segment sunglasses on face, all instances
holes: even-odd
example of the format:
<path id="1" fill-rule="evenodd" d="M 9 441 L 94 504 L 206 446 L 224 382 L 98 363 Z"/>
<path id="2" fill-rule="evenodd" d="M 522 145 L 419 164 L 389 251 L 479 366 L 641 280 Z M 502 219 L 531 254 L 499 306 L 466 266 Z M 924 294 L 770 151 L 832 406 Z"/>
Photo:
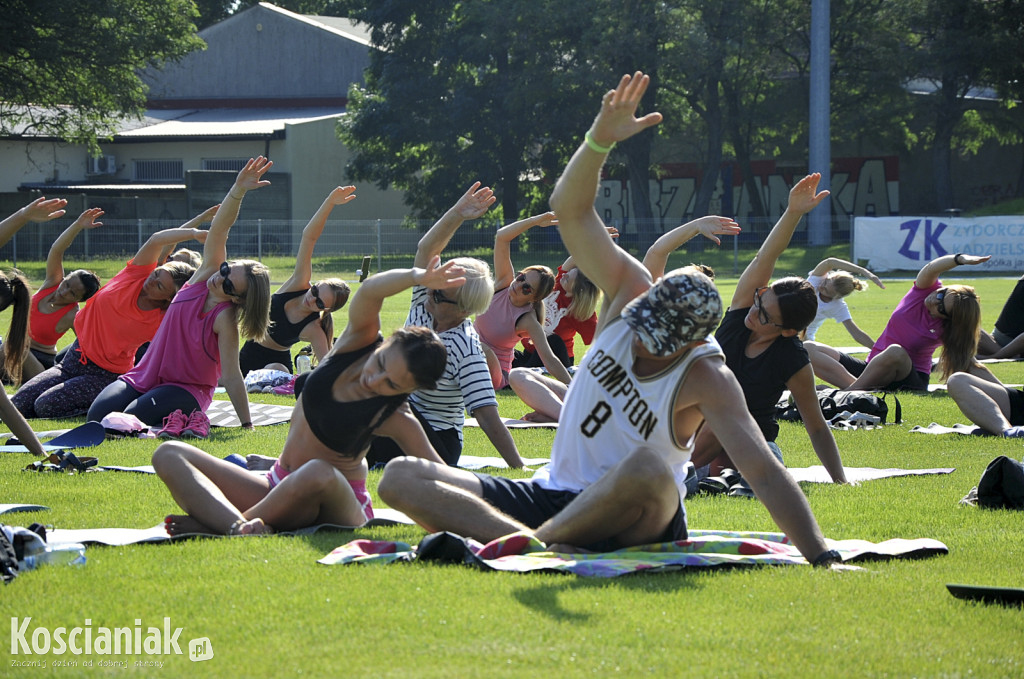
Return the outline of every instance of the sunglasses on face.
<path id="1" fill-rule="evenodd" d="M 231 267 L 227 262 L 223 262 L 220 266 L 220 274 L 223 278 L 222 288 L 225 294 L 232 296 L 236 296 L 236 289 L 229 277 L 231 272 Z"/>
<path id="2" fill-rule="evenodd" d="M 325 310 L 325 303 L 321 299 L 319 295 L 318 284 L 313 284 L 310 288 L 310 292 L 314 299 L 316 305 L 318 309 L 322 311 Z"/>
<path id="3" fill-rule="evenodd" d="M 519 272 L 516 276 L 515 281 L 521 284 L 521 293 L 528 295 L 532 294 L 533 290 L 532 286 L 527 282 L 525 273 Z"/>
<path id="4" fill-rule="evenodd" d="M 432 291 L 432 295 L 433 301 L 437 304 L 443 304 L 445 303 L 455 305 L 459 302 L 445 297 L 441 290 L 436 289 Z"/>
<path id="5" fill-rule="evenodd" d="M 763 294 L 770 288 L 766 286 L 755 290 L 754 299 L 754 304 L 757 308 L 759 321 L 764 325 L 773 325 L 780 328 L 784 327 L 776 323 L 772 322 L 764 306 L 762 298 Z"/>
<path id="6" fill-rule="evenodd" d="M 942 288 L 936 292 L 936 308 L 939 314 L 946 318 L 950 317 L 948 313 L 945 308 L 944 299 L 947 293 L 947 288 Z"/>

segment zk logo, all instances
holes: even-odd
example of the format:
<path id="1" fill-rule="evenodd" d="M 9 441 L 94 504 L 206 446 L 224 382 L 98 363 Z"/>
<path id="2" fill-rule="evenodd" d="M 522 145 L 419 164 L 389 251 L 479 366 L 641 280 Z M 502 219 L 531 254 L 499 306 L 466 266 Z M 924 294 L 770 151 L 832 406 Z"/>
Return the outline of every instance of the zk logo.
<path id="1" fill-rule="evenodd" d="M 209 638 L 204 637 L 191 640 L 189 643 L 189 659 L 194 662 L 209 660 L 213 658 L 214 654 L 211 643 Z"/>
<path id="2" fill-rule="evenodd" d="M 912 260 L 922 260 L 929 261 L 938 257 L 948 254 L 947 250 L 940 244 L 939 237 L 948 225 L 941 222 L 933 223 L 931 219 L 908 220 L 900 225 L 900 230 L 909 232 L 898 252 L 902 255 Z M 919 231 L 923 240 L 924 255 L 918 250 L 911 249 Z"/>

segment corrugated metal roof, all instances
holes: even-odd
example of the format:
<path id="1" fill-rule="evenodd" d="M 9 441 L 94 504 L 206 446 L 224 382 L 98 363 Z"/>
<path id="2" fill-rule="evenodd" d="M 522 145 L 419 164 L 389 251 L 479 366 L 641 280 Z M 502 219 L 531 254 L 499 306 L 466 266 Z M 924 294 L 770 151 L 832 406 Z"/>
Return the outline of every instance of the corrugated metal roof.
<path id="1" fill-rule="evenodd" d="M 265 137 L 284 131 L 286 124 L 295 124 L 339 116 L 345 111 L 343 107 L 305 107 L 290 109 L 268 109 L 236 108 L 212 109 L 148 110 L 143 121 L 134 123 L 114 137 L 119 140 L 158 137 L 185 137 L 244 136 Z"/>

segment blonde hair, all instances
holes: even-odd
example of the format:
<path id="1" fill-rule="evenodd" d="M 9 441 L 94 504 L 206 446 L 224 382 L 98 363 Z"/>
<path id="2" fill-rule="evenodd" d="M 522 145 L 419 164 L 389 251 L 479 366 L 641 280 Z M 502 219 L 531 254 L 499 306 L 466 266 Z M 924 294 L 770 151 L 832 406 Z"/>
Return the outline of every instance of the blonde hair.
<path id="1" fill-rule="evenodd" d="M 866 283 L 856 278 L 849 273 L 844 271 L 831 271 L 826 277 L 832 281 L 834 291 L 835 291 L 837 298 L 842 298 L 850 294 L 855 290 L 860 291 L 867 288 Z"/>
<path id="2" fill-rule="evenodd" d="M 600 298 L 600 289 L 577 268 L 572 290 L 572 301 L 567 310 L 567 314 L 580 321 L 588 321 L 595 312 Z"/>
<path id="3" fill-rule="evenodd" d="M 269 314 L 271 293 L 270 286 L 270 273 L 268 268 L 258 261 L 242 259 L 234 262 L 244 266 L 248 287 L 238 306 L 238 319 L 241 336 L 259 341 L 264 340 L 269 326 Z"/>
<path id="4" fill-rule="evenodd" d="M 975 359 L 980 331 L 981 314 L 979 297 L 973 287 L 961 285 L 946 286 L 946 296 L 954 296 L 956 300 L 949 317 L 944 319 L 944 330 L 942 340 L 943 347 L 939 361 L 939 366 L 942 370 L 943 379 L 947 379 L 952 373 L 966 371 L 977 363 Z"/>
<path id="5" fill-rule="evenodd" d="M 494 286 L 490 268 L 486 263 L 478 259 L 467 257 L 458 257 L 450 260 L 464 270 L 465 283 L 452 293 L 458 305 L 459 312 L 467 316 L 482 313 L 487 310 L 494 294 Z"/>
<path id="6" fill-rule="evenodd" d="M 169 256 L 168 261 L 176 261 L 188 264 L 197 270 L 202 264 L 202 257 L 199 252 L 186 248 L 181 248 Z"/>

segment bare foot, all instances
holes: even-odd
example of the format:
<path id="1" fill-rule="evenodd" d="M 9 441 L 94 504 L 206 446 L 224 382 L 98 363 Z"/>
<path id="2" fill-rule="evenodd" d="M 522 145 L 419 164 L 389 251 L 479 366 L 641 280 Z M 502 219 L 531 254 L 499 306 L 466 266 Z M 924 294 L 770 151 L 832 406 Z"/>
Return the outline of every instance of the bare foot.
<path id="1" fill-rule="evenodd" d="M 246 457 L 247 468 L 251 471 L 268 471 L 273 468 L 273 467 L 278 458 L 269 457 L 257 454 L 248 454 Z"/>
<path id="2" fill-rule="evenodd" d="M 521 417 L 525 421 L 539 423 L 558 422 L 557 418 L 553 418 L 545 414 L 536 411 L 532 411 Z"/>
<path id="3" fill-rule="evenodd" d="M 186 515 L 169 515 L 165 517 L 165 530 L 170 536 L 193 534 L 217 534 L 217 532 L 190 516 Z"/>
<path id="4" fill-rule="evenodd" d="M 243 536 L 254 535 L 267 535 L 275 533 L 273 528 L 265 524 L 261 518 L 255 518 L 247 521 L 241 520 L 233 525 L 228 531 L 228 535 L 239 535 Z"/>

